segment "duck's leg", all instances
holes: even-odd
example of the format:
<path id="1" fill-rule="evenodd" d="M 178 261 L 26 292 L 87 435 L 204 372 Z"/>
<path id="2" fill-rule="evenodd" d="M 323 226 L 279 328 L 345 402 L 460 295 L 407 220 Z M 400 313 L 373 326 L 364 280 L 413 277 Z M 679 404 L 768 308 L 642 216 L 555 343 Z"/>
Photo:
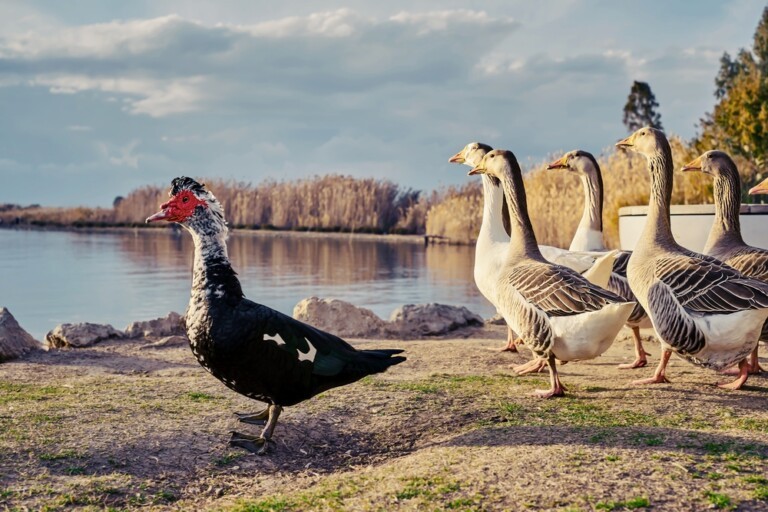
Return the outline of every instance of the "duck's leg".
<path id="1" fill-rule="evenodd" d="M 759 363 L 758 356 L 758 345 L 753 350 L 748 357 L 749 367 L 749 374 L 754 375 L 758 375 L 765 370 L 763 370 Z M 741 370 L 739 365 L 737 365 L 721 372 L 722 374 L 727 375 L 732 375 L 741 376 Z"/>
<path id="2" fill-rule="evenodd" d="M 517 345 L 518 338 L 515 332 L 508 326 L 508 330 L 507 345 L 500 351 L 502 352 L 506 351 L 511 352 L 518 352 Z"/>
<path id="3" fill-rule="evenodd" d="M 542 369 L 546 367 L 546 360 L 542 358 L 535 356 L 534 355 L 534 359 L 525 364 L 519 365 L 512 365 L 510 366 L 517 375 L 523 375 L 531 373 L 536 373 L 542 371 Z"/>
<path id="4" fill-rule="evenodd" d="M 565 392 L 565 388 L 560 381 L 556 365 L 556 360 L 554 355 L 550 354 L 547 360 L 547 364 L 549 368 L 551 385 L 551 390 L 536 390 L 534 395 L 543 398 L 549 398 L 557 396 L 564 396 Z"/>
<path id="5" fill-rule="evenodd" d="M 253 436 L 232 431 L 229 443 L 232 446 L 240 447 L 257 454 L 262 455 L 266 454 L 268 447 L 268 443 L 271 442 L 271 438 L 280 414 L 282 410 L 282 406 L 278 405 L 270 405 L 268 408 L 268 419 L 265 427 L 260 436 Z"/>
<path id="6" fill-rule="evenodd" d="M 765 371 L 759 364 L 758 355 L 758 347 L 757 344 L 749 357 L 749 375 L 758 375 Z"/>
<path id="7" fill-rule="evenodd" d="M 750 362 L 751 356 L 741 361 L 738 366 L 739 370 L 739 375 L 736 380 L 729 383 L 718 384 L 718 387 L 725 389 L 733 390 L 737 390 L 741 388 L 748 378 L 750 371 Z"/>
<path id="8" fill-rule="evenodd" d="M 235 413 L 239 421 L 247 424 L 264 425 L 269 417 L 269 406 L 263 410 L 259 412 L 255 413 Z"/>
<path id="9" fill-rule="evenodd" d="M 635 326 L 632 329 L 635 353 L 635 359 L 632 363 L 626 364 L 621 364 L 617 367 L 620 369 L 632 369 L 644 367 L 647 365 L 647 354 L 644 350 L 641 339 L 639 327 Z"/>
<path id="10" fill-rule="evenodd" d="M 669 383 L 670 381 L 666 378 L 665 373 L 667 364 L 672 353 L 671 349 L 663 349 L 662 352 L 659 363 L 654 374 L 651 378 L 635 380 L 631 383 L 634 385 L 657 384 L 660 383 Z"/>

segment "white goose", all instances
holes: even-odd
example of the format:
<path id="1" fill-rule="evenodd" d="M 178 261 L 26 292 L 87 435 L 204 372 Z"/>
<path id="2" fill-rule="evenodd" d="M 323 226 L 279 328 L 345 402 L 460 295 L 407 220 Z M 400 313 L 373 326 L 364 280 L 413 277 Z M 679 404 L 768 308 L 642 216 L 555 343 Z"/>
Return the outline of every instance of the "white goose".
<path id="1" fill-rule="evenodd" d="M 570 251 L 607 251 L 603 239 L 603 223 L 602 219 L 603 201 L 603 181 L 599 164 L 591 153 L 574 149 L 548 165 L 547 169 L 564 169 L 574 173 L 580 178 L 584 192 L 584 208 L 581 220 L 570 245 Z M 638 302 L 627 323 L 633 334 L 635 360 L 631 363 L 618 365 L 619 369 L 633 369 L 647 366 L 647 354 L 643 347 L 639 329 L 652 327 L 649 317 Z M 616 257 L 607 287 L 611 291 L 629 301 L 637 301 L 626 278 L 626 268 L 632 251 L 619 251 Z"/>
<path id="2" fill-rule="evenodd" d="M 747 357 L 756 345 L 763 325 L 768 317 L 768 284 L 749 278 L 715 258 L 687 250 L 677 244 L 671 232 L 669 211 L 672 191 L 673 169 L 671 150 L 666 137 L 660 130 L 644 127 L 615 144 L 645 155 L 650 173 L 651 191 L 647 221 L 628 264 L 628 277 L 632 290 L 649 315 L 663 350 L 662 357 L 653 377 L 634 382 L 640 384 L 668 382 L 665 375 L 666 367 L 672 351 L 692 363 L 720 371 L 738 362 L 740 372 L 737 380 L 719 386 L 730 389 L 739 389 L 748 378 L 748 364 Z"/>
<path id="3" fill-rule="evenodd" d="M 614 294 L 591 283 L 580 274 L 566 267 L 550 263 L 542 256 L 529 218 L 521 170 L 513 154 L 509 151 L 492 150 L 469 174 L 483 173 L 501 181 L 510 216 L 510 237 L 502 267 L 495 277 L 489 292 L 508 325 L 518 333 L 523 343 L 539 357 L 546 360 L 550 371 L 551 389 L 536 391 L 542 397 L 562 396 L 565 392 L 558 375 L 555 360 L 568 361 L 590 359 L 598 356 L 607 350 L 634 307 L 635 302 L 626 302 Z"/>
<path id="4" fill-rule="evenodd" d="M 491 292 L 494 280 L 505 258 L 510 238 L 509 231 L 509 216 L 503 192 L 498 179 L 483 174 L 482 179 L 484 202 L 481 226 L 476 243 L 474 270 L 474 279 L 479 290 L 490 303 L 496 304 Z M 616 253 L 576 252 L 539 244 L 539 248 L 545 259 L 554 263 L 566 266 L 583 274 L 585 278 L 602 287 L 607 287 Z M 485 154 L 493 150 L 490 146 L 477 142 L 471 142 L 448 160 L 452 163 L 460 163 L 473 167 L 481 161 Z M 501 351 L 516 351 L 516 337 L 514 332 L 509 328 L 507 345 Z M 525 365 L 516 367 L 516 371 L 527 373 L 540 369 L 542 365 Z"/>
<path id="5" fill-rule="evenodd" d="M 715 218 L 704 248 L 704 253 L 716 258 L 747 276 L 764 282 L 768 281 L 768 250 L 747 245 L 742 238 L 740 226 L 741 180 L 735 164 L 727 153 L 720 151 L 707 151 L 683 167 L 682 171 L 700 171 L 714 177 Z M 757 345 L 749 357 L 749 374 L 759 374 L 762 370 L 758 362 L 758 351 Z M 768 342 L 768 325 L 764 324 L 760 339 Z"/>

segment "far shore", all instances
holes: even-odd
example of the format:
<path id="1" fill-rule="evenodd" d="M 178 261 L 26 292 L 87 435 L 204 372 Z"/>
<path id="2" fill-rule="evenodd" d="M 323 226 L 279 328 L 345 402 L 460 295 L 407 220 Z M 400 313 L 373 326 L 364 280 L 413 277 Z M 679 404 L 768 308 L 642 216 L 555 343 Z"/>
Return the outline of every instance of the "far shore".
<path id="1" fill-rule="evenodd" d="M 230 234 L 249 236 L 305 238 L 324 238 L 347 239 L 352 238 L 356 240 L 398 243 L 418 243 L 422 244 L 433 238 L 426 235 L 362 233 L 334 231 L 311 231 L 239 228 L 230 228 Z M 56 231 L 62 231 L 93 234 L 114 233 L 145 233 L 166 234 L 178 229 L 171 226 L 146 227 L 130 226 L 90 226 L 86 227 L 49 225 L 6 225 L 0 224 L 0 229 L 13 230 Z"/>

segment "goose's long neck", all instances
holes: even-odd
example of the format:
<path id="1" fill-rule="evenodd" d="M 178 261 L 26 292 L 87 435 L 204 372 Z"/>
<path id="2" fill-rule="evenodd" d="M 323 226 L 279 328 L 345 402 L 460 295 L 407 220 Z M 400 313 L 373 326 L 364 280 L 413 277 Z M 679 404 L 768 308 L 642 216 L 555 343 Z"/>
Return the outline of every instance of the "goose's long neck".
<path id="1" fill-rule="evenodd" d="M 666 248 L 676 246 L 670 227 L 670 208 L 673 183 L 673 166 L 671 150 L 665 140 L 662 146 L 655 154 L 648 156 L 648 165 L 650 173 L 651 197 L 650 195 L 649 209 L 645 227 L 641 238 L 649 244 Z"/>
<path id="2" fill-rule="evenodd" d="M 745 245 L 741 234 L 739 214 L 740 210 L 740 180 L 736 170 L 732 168 L 731 172 L 717 174 L 714 179 L 715 217 L 705 248 L 705 252 L 709 253 L 709 250 L 716 246 L 729 245 Z"/>
<path id="3" fill-rule="evenodd" d="M 484 202 L 483 214 L 479 236 L 477 240 L 494 243 L 507 243 L 509 240 L 509 236 L 504 228 L 504 211 L 505 205 L 503 189 L 500 183 L 489 176 L 483 174 L 482 179 Z"/>
<path id="4" fill-rule="evenodd" d="M 516 168 L 507 167 L 501 181 L 507 201 L 508 210 L 510 215 L 510 237 L 509 254 L 515 257 L 525 257 L 544 260 L 539 250 L 530 218 L 528 214 L 526 195 L 521 171 L 518 164 L 514 161 L 509 163 Z"/>
<path id="5" fill-rule="evenodd" d="M 597 172 L 584 172 L 579 175 L 582 182 L 582 186 L 584 193 L 584 210 L 579 224 L 571 244 L 570 250 L 591 251 L 605 249 L 602 239 L 602 234 L 603 226 L 602 219 L 603 197 L 603 185 L 601 175 Z"/>
<path id="6" fill-rule="evenodd" d="M 239 299 L 243 297 L 242 289 L 228 258 L 226 242 L 227 233 L 226 228 L 222 231 L 208 231 L 190 230 L 192 234 L 195 248 L 193 267 L 192 300 L 203 298 L 207 300 L 213 300 L 225 298 L 230 299 Z"/>

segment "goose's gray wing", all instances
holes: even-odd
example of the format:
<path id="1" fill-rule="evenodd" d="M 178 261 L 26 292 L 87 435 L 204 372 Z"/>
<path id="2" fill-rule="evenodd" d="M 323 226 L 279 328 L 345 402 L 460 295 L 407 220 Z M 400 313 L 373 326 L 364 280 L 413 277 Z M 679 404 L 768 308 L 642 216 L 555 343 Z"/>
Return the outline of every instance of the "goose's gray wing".
<path id="1" fill-rule="evenodd" d="M 747 277 L 716 259 L 711 257 L 692 253 L 657 257 L 654 261 L 654 274 L 658 281 L 668 288 L 679 304 L 688 311 L 703 314 L 725 314 L 768 307 L 768 284 Z"/>
<path id="2" fill-rule="evenodd" d="M 509 284 L 527 301 L 544 312 L 548 316 L 569 316 L 599 310 L 609 304 L 619 302 L 626 302 L 622 298 L 611 292 L 589 282 L 581 275 L 567 267 L 538 262 L 516 266 L 508 275 Z"/>

